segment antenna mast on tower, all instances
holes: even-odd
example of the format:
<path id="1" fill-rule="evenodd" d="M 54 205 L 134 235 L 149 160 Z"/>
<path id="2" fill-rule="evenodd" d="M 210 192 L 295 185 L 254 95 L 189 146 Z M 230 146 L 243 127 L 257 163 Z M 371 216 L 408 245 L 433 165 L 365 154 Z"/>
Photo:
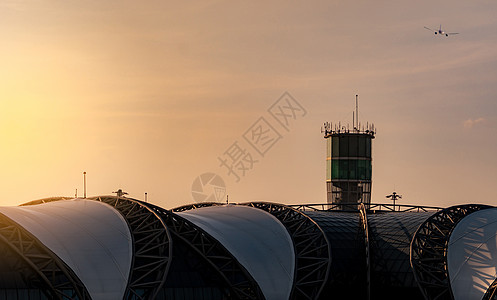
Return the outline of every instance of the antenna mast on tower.
<path id="1" fill-rule="evenodd" d="M 358 110 L 358 96 L 356 93 L 356 119 L 355 117 L 356 121 L 356 125 L 353 126 L 356 128 L 358 129 L 356 130 L 360 130 L 359 125 Z"/>

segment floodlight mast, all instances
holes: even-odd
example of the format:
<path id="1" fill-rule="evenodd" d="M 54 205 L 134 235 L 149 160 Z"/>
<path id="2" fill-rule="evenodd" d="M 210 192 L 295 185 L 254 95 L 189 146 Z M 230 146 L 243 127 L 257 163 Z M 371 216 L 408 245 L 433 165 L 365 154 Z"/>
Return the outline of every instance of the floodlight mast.
<path id="1" fill-rule="evenodd" d="M 113 192 L 114 194 L 115 192 L 118 198 L 124 197 L 126 197 L 124 196 L 129 194 L 121 189 L 117 189 L 119 190 Z"/>
<path id="2" fill-rule="evenodd" d="M 393 202 L 393 208 L 395 212 L 396 209 L 396 200 L 401 199 L 402 199 L 402 196 L 397 194 L 395 191 L 391 194 L 386 196 L 386 198 L 391 198 L 391 199 Z"/>

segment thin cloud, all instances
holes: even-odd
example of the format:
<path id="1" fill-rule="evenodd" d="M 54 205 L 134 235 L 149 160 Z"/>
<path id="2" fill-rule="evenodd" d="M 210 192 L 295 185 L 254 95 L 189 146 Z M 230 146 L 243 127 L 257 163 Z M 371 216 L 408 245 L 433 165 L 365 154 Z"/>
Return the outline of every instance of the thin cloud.
<path id="1" fill-rule="evenodd" d="M 486 121 L 485 118 L 479 117 L 481 118 L 473 119 L 469 119 L 465 120 L 463 124 L 465 129 L 466 128 L 470 129 L 472 128 L 476 125 L 480 123 L 482 123 Z"/>

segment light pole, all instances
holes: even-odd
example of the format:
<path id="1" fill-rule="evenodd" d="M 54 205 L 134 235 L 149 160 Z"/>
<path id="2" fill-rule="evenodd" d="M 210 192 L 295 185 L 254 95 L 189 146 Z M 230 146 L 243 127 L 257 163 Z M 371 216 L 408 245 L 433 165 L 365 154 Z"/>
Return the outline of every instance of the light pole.
<path id="1" fill-rule="evenodd" d="M 129 194 L 121 189 L 119 189 L 116 191 L 112 193 L 116 193 L 118 198 L 124 197 L 126 197 L 124 196 Z"/>
<path id="2" fill-rule="evenodd" d="M 396 204 L 396 200 L 399 199 L 403 198 L 401 197 L 403 196 L 399 195 L 394 191 L 391 195 L 387 195 L 386 198 L 391 198 L 391 200 L 393 200 L 394 211 L 396 210 L 395 208 Z"/>

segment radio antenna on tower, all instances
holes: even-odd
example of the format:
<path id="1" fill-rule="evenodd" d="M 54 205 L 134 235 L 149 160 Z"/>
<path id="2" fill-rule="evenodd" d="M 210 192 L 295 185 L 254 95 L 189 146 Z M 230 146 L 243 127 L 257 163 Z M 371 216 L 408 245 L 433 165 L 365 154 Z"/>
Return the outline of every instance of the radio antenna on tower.
<path id="1" fill-rule="evenodd" d="M 83 172 L 84 178 L 84 198 L 86 198 L 86 172 L 87 171 Z"/>
<path id="2" fill-rule="evenodd" d="M 353 126 L 356 127 L 359 129 L 357 130 L 361 130 L 357 127 L 359 126 L 358 109 L 358 96 L 356 93 L 356 119 L 355 117 L 357 126 Z"/>

